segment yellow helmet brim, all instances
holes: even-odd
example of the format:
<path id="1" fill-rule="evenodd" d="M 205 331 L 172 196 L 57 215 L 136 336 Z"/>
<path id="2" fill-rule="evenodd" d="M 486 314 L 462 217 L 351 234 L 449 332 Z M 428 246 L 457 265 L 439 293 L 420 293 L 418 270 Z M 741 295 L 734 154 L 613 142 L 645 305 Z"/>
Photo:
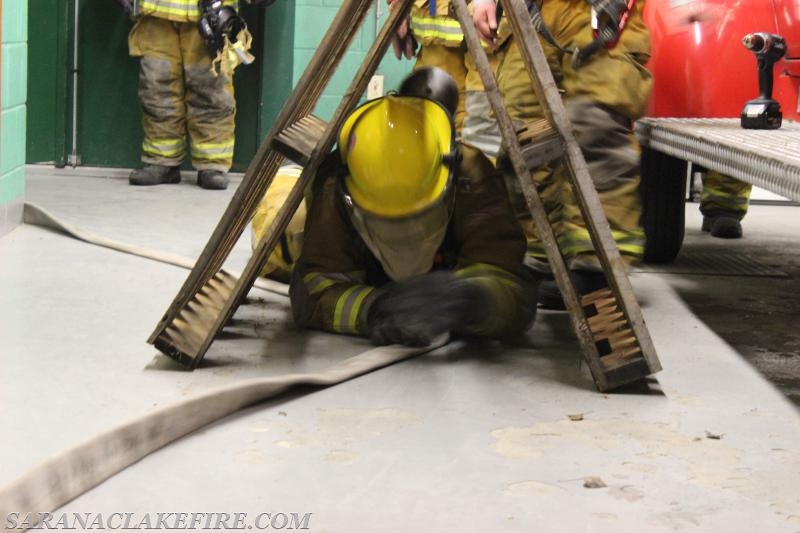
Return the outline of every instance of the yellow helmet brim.
<path id="1" fill-rule="evenodd" d="M 452 170 L 447 159 L 455 150 L 454 128 L 451 116 L 442 106 L 433 100 L 415 97 L 400 97 L 392 95 L 368 102 L 357 109 L 347 118 L 338 137 L 342 160 L 348 168 L 345 184 L 347 192 L 357 207 L 372 214 L 387 217 L 401 217 L 420 212 L 443 198 L 450 183 Z"/>

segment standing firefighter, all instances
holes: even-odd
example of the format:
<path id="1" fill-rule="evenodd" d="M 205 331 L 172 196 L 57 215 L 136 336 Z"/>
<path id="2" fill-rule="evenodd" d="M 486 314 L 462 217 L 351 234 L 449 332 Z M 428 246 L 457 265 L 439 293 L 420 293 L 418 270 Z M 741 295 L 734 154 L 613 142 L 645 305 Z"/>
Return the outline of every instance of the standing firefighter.
<path id="1" fill-rule="evenodd" d="M 473 58 L 467 49 L 462 29 L 451 11 L 452 7 L 450 0 L 416 0 L 411 8 L 409 21 L 404 23 L 393 41 L 396 57 L 415 57 L 415 70 L 431 67 L 441 68 L 454 79 L 458 87 L 459 101 L 454 119 L 457 133 L 463 142 L 480 149 L 491 159 L 495 159 L 499 153 L 501 140 L 500 133 Z M 496 57 L 487 46 L 486 50 L 492 67 L 496 66 Z M 398 0 L 389 0 L 390 5 L 395 5 Z"/>
<path id="2" fill-rule="evenodd" d="M 639 148 L 632 131 L 632 123 L 644 113 L 652 87 L 652 77 L 644 66 L 650 54 L 649 33 L 641 18 L 644 0 L 537 0 L 530 4 L 541 42 L 556 83 L 563 94 L 564 103 L 622 258 L 629 264 L 639 262 L 644 252 L 644 234 L 640 225 L 639 172 Z M 577 290 L 581 293 L 591 292 L 606 283 L 568 180 L 566 167 L 560 163 L 534 169 L 533 175 L 554 229 L 560 249 L 571 271 Z M 517 42 L 513 36 L 499 42 L 495 0 L 473 0 L 476 28 L 484 38 L 498 46 L 503 56 L 497 70 L 498 83 L 512 119 L 521 122 L 543 117 L 543 110 L 531 86 Z M 530 220 L 525 224 L 528 241 L 526 264 L 536 269 L 547 269 L 546 254 Z M 542 305 L 550 307 L 562 307 L 563 303 L 553 283 L 542 290 Z M 499 35 L 507 35 L 503 23 Z"/>
<path id="3" fill-rule="evenodd" d="M 185 138 L 189 134 L 192 165 L 198 171 L 197 184 L 204 189 L 225 189 L 228 184 L 227 173 L 231 166 L 234 148 L 234 121 L 236 108 L 232 80 L 233 69 L 241 62 L 249 63 L 254 59 L 248 52 L 251 38 L 244 22 L 237 14 L 237 0 L 138 0 L 131 5 L 136 21 L 129 35 L 129 51 L 131 56 L 140 57 L 139 97 L 143 113 L 142 168 L 133 171 L 129 179 L 130 185 L 155 185 L 165 183 L 179 183 L 181 179 L 179 168 L 184 158 Z"/>
<path id="4" fill-rule="evenodd" d="M 481 151 L 455 142 L 452 111 L 438 102 L 454 100 L 455 84 L 451 81 L 446 97 L 433 99 L 402 93 L 364 103 L 347 118 L 340 132 L 338 147 L 321 168 L 315 182 L 302 253 L 294 269 L 290 290 L 293 313 L 298 325 L 334 332 L 369 336 L 375 344 L 423 345 L 442 332 L 502 338 L 518 335 L 527 328 L 535 313 L 536 285 L 522 265 L 525 247 L 524 236 L 512 213 L 501 177 Z"/>
<path id="5" fill-rule="evenodd" d="M 702 179 L 702 191 L 700 203 L 700 210 L 703 215 L 702 231 L 710 232 L 712 236 L 720 238 L 741 238 L 743 233 L 741 222 L 748 210 L 752 185 L 713 170 L 707 170 Z"/>

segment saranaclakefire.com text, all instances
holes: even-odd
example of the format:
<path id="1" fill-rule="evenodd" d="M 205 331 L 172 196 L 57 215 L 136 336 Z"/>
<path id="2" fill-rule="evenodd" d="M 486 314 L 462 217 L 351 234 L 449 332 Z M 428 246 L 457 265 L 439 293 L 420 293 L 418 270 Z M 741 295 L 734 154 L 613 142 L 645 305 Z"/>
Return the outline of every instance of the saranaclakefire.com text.
<path id="1" fill-rule="evenodd" d="M 114 512 L 109 514 L 97 513 L 9 513 L 5 518 L 4 530 L 47 529 L 81 530 L 104 529 L 140 529 L 144 530 L 155 529 L 206 529 L 210 530 L 225 529 L 244 529 L 309 530 L 312 513 L 281 512 L 243 513 L 196 512 L 146 513 L 142 514 Z"/>

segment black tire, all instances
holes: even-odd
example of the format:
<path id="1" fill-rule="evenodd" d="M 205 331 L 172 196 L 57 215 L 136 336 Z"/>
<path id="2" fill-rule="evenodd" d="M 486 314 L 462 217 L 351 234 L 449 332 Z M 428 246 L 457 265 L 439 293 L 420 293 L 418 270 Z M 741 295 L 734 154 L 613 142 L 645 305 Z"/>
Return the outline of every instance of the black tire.
<path id="1" fill-rule="evenodd" d="M 642 222 L 646 238 L 644 261 L 650 263 L 668 263 L 673 261 L 680 251 L 684 239 L 687 162 L 642 146 L 640 191 L 642 200 Z"/>

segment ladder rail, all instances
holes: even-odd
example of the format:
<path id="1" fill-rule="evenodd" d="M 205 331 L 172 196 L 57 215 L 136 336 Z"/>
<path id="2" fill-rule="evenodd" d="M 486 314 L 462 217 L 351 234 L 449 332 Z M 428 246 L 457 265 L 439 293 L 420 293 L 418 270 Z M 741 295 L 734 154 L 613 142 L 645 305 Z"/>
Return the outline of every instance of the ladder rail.
<path id="1" fill-rule="evenodd" d="M 612 289 L 621 302 L 621 306 L 652 372 L 662 370 L 632 287 L 626 273 L 627 267 L 621 257 L 602 206 L 597 195 L 583 155 L 573 133 L 560 95 L 551 74 L 549 66 L 527 8 L 522 0 L 501 0 L 515 36 L 523 40 L 520 49 L 535 92 L 542 103 L 548 118 L 564 139 L 566 144 L 566 162 L 569 167 L 574 191 L 596 253 Z M 541 78 L 549 82 L 542 83 Z"/>
<path id="2" fill-rule="evenodd" d="M 391 35 L 395 32 L 403 17 L 410 7 L 413 0 L 402 0 L 399 9 L 393 10 L 367 54 L 368 60 L 362 63 L 354 78 L 312 153 L 309 161 L 278 212 L 275 219 L 268 230 L 262 237 L 246 266 L 195 357 L 199 361 L 208 349 L 217 335 L 231 318 L 253 284 L 260 271 L 303 199 L 303 193 L 316 174 L 321 164 L 335 143 L 336 136 L 346 117 L 355 107 L 367 88 L 370 76 L 375 72 L 389 45 Z M 360 24 L 353 24 L 353 33 L 359 28 Z M 403 6 L 408 6 L 404 11 Z"/>
<path id="3" fill-rule="evenodd" d="M 345 0 L 289 98 L 247 169 L 244 177 L 207 244 L 173 302 L 147 341 L 152 344 L 203 286 L 223 264 L 244 230 L 256 207 L 271 183 L 282 159 L 280 155 L 272 150 L 272 141 L 281 131 L 300 118 L 310 113 L 370 9 L 373 0 Z"/>
<path id="4" fill-rule="evenodd" d="M 336 135 L 347 114 L 355 107 L 367 88 L 369 77 L 374 73 L 388 48 L 390 39 L 410 9 L 413 0 L 402 0 L 390 14 L 339 105 L 331 122 L 325 123 L 309 115 L 365 18 L 372 4 L 371 0 L 348 1 L 339 11 L 315 55 L 249 167 L 244 180 L 211 238 L 201 261 L 196 264 L 182 291 L 149 340 L 167 354 L 192 368 L 196 367 L 216 337 L 244 300 L 260 271 L 301 202 L 303 193 L 334 144 Z M 310 135 L 304 145 L 313 147 L 310 154 L 304 154 L 304 169 L 272 223 L 260 240 L 245 269 L 223 297 L 223 304 L 218 308 L 198 304 L 203 289 L 222 265 L 272 182 L 288 146 L 277 142 L 281 135 L 294 127 L 294 135 Z M 192 337 L 192 342 L 177 342 L 185 333 Z M 198 322 L 199 310 L 203 311 L 204 321 Z"/>
<path id="5" fill-rule="evenodd" d="M 604 214 L 540 44 L 522 0 L 502 0 L 520 46 L 533 89 L 540 97 L 546 118 L 526 125 L 526 130 L 517 132 L 503 101 L 464 0 L 453 0 L 453 6 L 496 116 L 526 206 L 538 228 L 585 359 L 598 389 L 604 391 L 661 369 Z M 188 278 L 148 341 L 167 355 L 195 369 L 210 346 L 240 306 L 303 199 L 304 193 L 333 147 L 342 124 L 364 94 L 370 78 L 385 55 L 391 39 L 410 10 L 414 0 L 401 0 L 396 2 L 328 123 L 310 114 L 370 10 L 373 0 L 345 0 L 296 86 L 248 168 L 244 178 Z M 529 168 L 547 158 L 564 160 L 583 216 L 610 287 L 607 291 L 578 297 Z M 284 157 L 300 162 L 304 168 L 266 232 L 261 236 L 243 272 L 237 278 L 220 270 L 273 180 Z"/>
<path id="6" fill-rule="evenodd" d="M 527 8 L 522 0 L 501 0 L 518 46 L 533 90 L 544 110 L 544 119 L 526 125 L 525 131 L 519 135 L 509 115 L 487 57 L 464 0 L 452 0 L 454 12 L 462 27 L 469 52 L 473 57 L 502 134 L 505 147 L 526 204 L 546 251 L 553 274 L 561 292 L 584 357 L 598 389 L 603 391 L 659 371 L 661 367 L 626 273 L 626 269 L 614 239 L 579 145 L 573 134 L 567 113 Z M 531 165 L 547 157 L 555 157 L 565 163 L 578 205 L 609 287 L 603 294 L 577 295 L 551 225 L 531 173 Z M 522 136 L 532 143 L 522 150 Z"/>
<path id="7" fill-rule="evenodd" d="M 500 129 L 509 159 L 515 172 L 530 212 L 533 217 L 550 261 L 550 265 L 572 319 L 571 323 L 584 353 L 595 354 L 585 358 L 597 383 L 598 387 L 602 389 L 606 387 L 604 373 L 599 361 L 600 356 L 591 333 L 576 292 L 569 277 L 568 270 L 558 245 L 543 204 L 521 152 L 520 144 L 510 116 L 505 106 L 486 53 L 482 46 L 466 4 L 466 0 L 452 0 L 454 11 L 462 27 L 468 49 L 473 57 Z M 548 67 L 543 76 L 543 84 L 552 84 L 555 91 L 555 83 Z"/>

